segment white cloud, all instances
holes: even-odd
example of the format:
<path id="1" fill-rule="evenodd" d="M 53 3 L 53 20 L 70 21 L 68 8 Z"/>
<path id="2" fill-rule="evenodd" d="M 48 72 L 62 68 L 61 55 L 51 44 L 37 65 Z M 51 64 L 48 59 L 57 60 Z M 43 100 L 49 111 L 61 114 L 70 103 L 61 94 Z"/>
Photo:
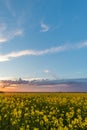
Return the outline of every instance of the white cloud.
<path id="1" fill-rule="evenodd" d="M 37 77 L 39 78 L 34 77 L 32 78 L 27 77 L 26 79 L 26 77 L 22 79 L 31 81 L 35 80 L 40 81 L 44 79 L 46 78 L 41 78 Z"/>
<path id="2" fill-rule="evenodd" d="M 49 31 L 50 27 L 46 24 L 43 22 L 41 22 L 41 31 L 39 32 L 45 32 Z"/>
<path id="3" fill-rule="evenodd" d="M 13 29 L 9 30 L 6 24 L 2 23 L 0 23 L 0 43 L 4 43 L 18 36 L 22 36 L 23 34 L 23 30 L 21 29 Z"/>
<path id="4" fill-rule="evenodd" d="M 43 50 L 25 50 L 17 52 L 13 52 L 8 54 L 4 54 L 0 55 L 0 62 L 8 61 L 12 59 L 13 58 L 15 58 L 27 55 L 32 55 L 37 56 L 46 54 L 59 52 L 63 51 L 67 49 L 67 46 L 65 45 L 63 46 L 61 46 L 47 49 Z"/>
<path id="5" fill-rule="evenodd" d="M 0 37 L 0 43 L 4 43 L 4 42 L 8 41 L 8 39 L 4 37 Z"/>
<path id="6" fill-rule="evenodd" d="M 14 79 L 16 78 L 12 77 L 8 76 L 10 77 L 2 76 L 1 75 L 0 80 L 16 80 Z M 0 81 L 0 83 L 1 83 L 1 82 Z"/>
<path id="7" fill-rule="evenodd" d="M 83 48 L 87 46 L 87 41 L 77 44 L 77 48 L 80 48 L 78 49 Z"/>
<path id="8" fill-rule="evenodd" d="M 1 54 L 0 57 L 0 62 L 3 62 L 11 60 L 11 59 L 23 56 L 29 55 L 38 56 L 48 54 L 57 53 L 69 50 L 79 49 L 84 47 L 87 46 L 87 42 L 83 42 L 83 43 L 72 45 L 67 44 L 55 47 L 46 49 L 44 50 L 25 50 L 16 52 L 12 52 L 7 54 Z M 51 72 L 48 70 L 43 71 L 46 73 L 47 73 Z M 21 33 L 16 34 L 18 35 Z"/>

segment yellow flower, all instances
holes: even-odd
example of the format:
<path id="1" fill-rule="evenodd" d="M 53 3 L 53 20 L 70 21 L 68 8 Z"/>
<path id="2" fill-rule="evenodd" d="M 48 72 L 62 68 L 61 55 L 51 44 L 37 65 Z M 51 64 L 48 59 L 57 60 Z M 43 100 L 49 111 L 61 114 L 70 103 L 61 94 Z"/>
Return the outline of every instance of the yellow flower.
<path id="1" fill-rule="evenodd" d="M 39 128 L 35 128 L 32 130 L 39 130 Z"/>

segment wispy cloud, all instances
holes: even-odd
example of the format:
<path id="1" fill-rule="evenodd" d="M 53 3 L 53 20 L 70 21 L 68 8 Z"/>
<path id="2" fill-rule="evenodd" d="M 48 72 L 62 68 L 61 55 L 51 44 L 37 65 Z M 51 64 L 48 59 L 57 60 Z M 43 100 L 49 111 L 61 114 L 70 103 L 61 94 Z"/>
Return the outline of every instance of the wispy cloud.
<path id="1" fill-rule="evenodd" d="M 12 35 L 13 39 L 15 36 L 22 36 L 23 34 L 23 30 L 21 29 L 17 29 L 13 31 Z"/>
<path id="2" fill-rule="evenodd" d="M 0 23 L 0 33 L 6 30 L 6 28 L 7 28 L 5 23 Z"/>
<path id="3" fill-rule="evenodd" d="M 50 27 L 46 24 L 44 22 L 40 22 L 42 23 L 40 24 L 41 28 L 40 32 L 45 32 L 49 31 Z"/>
<path id="4" fill-rule="evenodd" d="M 0 62 L 3 62 L 11 60 L 11 59 L 20 57 L 28 55 L 38 56 L 48 54 L 57 53 L 66 51 L 71 50 L 80 49 L 86 46 L 87 46 L 87 42 L 83 42 L 83 43 L 73 45 L 67 44 L 55 47 L 46 49 L 44 50 L 25 50 L 16 52 L 12 52 L 7 54 L 1 54 L 0 57 Z M 45 73 L 49 73 L 49 70 L 45 70 Z M 15 35 L 17 35 L 21 34 L 18 32 L 19 33 Z"/>
<path id="5" fill-rule="evenodd" d="M 9 30 L 6 24 L 0 23 L 0 28 L 1 26 L 0 33 L 0 43 L 4 43 L 18 36 L 22 36 L 23 34 L 23 30 L 21 29 L 13 29 Z"/>
<path id="6" fill-rule="evenodd" d="M 17 52 L 12 52 L 8 54 L 4 54 L 0 55 L 0 62 L 8 61 L 12 59 L 13 58 L 15 58 L 27 55 L 40 56 L 41 55 L 53 53 L 60 52 L 66 50 L 67 50 L 67 46 L 65 45 L 63 46 L 61 46 L 47 49 L 43 50 L 25 50 Z"/>
<path id="7" fill-rule="evenodd" d="M 22 25 L 25 23 L 26 19 L 26 11 L 21 11 L 20 15 L 17 20 L 17 23 L 18 27 L 24 26 Z"/>
<path id="8" fill-rule="evenodd" d="M 56 73 L 53 72 L 47 69 L 46 70 L 45 68 L 44 73 L 48 75 L 52 78 L 56 79 L 60 79 L 59 78 Z"/>
<path id="9" fill-rule="evenodd" d="M 77 48 L 83 48 L 87 46 L 87 41 L 77 44 Z"/>
<path id="10" fill-rule="evenodd" d="M 51 27 L 51 31 L 59 30 L 61 28 L 62 24 L 63 23 L 58 23 L 60 24 L 57 24 Z"/>
<path id="11" fill-rule="evenodd" d="M 4 0 L 4 3 L 9 12 L 11 13 L 13 17 L 17 15 L 16 14 L 12 7 L 11 2 L 10 0 Z"/>

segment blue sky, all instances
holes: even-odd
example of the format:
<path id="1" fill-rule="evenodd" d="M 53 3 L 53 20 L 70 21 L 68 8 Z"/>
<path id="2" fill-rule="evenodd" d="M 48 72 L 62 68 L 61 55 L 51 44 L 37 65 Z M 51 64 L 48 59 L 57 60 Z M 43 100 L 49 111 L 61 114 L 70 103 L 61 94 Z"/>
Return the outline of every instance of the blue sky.
<path id="1" fill-rule="evenodd" d="M 52 79 L 69 78 L 87 78 L 87 57 L 86 59 L 87 53 L 87 9 L 86 4 L 87 6 L 87 1 L 77 0 L 69 1 L 71 0 L 14 0 L 0 0 L 0 79 L 13 78 L 19 78 L 19 77 L 27 79 L 32 78 L 48 78 Z"/>

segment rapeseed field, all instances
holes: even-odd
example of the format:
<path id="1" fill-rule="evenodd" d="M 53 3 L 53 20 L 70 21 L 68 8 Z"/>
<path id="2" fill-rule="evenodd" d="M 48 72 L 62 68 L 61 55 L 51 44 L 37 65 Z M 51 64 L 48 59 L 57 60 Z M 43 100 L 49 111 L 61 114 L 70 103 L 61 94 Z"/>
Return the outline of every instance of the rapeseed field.
<path id="1" fill-rule="evenodd" d="M 17 93 L 19 94 L 15 93 L 8 94 L 4 93 L 5 94 L 0 94 L 0 130 L 87 130 L 87 94 L 85 93 Z"/>

